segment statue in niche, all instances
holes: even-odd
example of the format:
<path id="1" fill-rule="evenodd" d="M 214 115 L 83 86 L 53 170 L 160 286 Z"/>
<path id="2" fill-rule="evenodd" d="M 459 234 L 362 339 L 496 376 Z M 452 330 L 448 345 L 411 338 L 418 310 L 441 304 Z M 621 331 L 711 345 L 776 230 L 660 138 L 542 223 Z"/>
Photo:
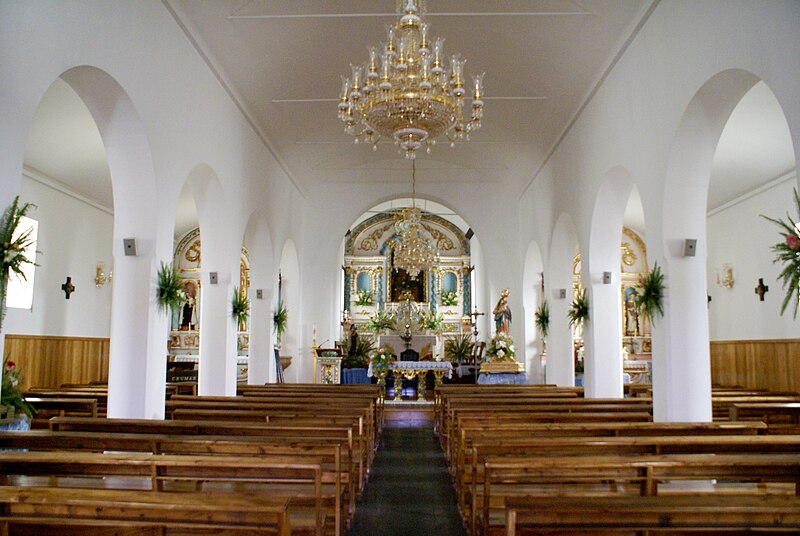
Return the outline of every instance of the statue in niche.
<path id="1" fill-rule="evenodd" d="M 184 285 L 186 296 L 186 301 L 181 308 L 180 329 L 182 331 L 193 331 L 197 329 L 197 288 L 195 283 L 191 281 L 186 281 Z"/>
<path id="2" fill-rule="evenodd" d="M 508 304 L 509 289 L 505 289 L 500 293 L 500 298 L 493 310 L 496 327 L 496 333 L 508 336 L 512 318 L 511 310 Z"/>
<path id="3" fill-rule="evenodd" d="M 638 315 L 636 304 L 637 291 L 633 288 L 629 288 L 625 290 L 625 300 L 624 304 L 625 308 L 625 335 L 633 337 L 641 335 L 640 334 Z"/>

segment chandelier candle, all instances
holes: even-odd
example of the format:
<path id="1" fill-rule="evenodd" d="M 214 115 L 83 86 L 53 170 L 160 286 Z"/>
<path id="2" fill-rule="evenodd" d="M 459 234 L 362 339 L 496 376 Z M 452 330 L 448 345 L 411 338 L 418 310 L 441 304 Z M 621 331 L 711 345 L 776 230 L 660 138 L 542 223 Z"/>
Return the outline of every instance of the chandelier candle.
<path id="1" fill-rule="evenodd" d="M 342 88 L 338 108 L 340 120 L 345 124 L 345 132 L 355 137 L 356 144 L 361 140 L 373 145 L 373 151 L 382 138 L 392 139 L 407 159 L 415 159 L 417 149 L 425 145 L 428 153 L 438 137 L 444 136 L 452 143 L 468 139 L 469 133 L 480 128 L 483 111 L 483 74 L 473 77 L 472 108 L 471 117 L 465 121 L 462 110 L 466 93 L 463 74 L 465 61 L 457 55 L 452 56 L 448 65 L 444 50 L 444 38 L 436 38 L 431 49 L 428 24 L 423 21 L 421 0 L 398 0 L 399 19 L 387 30 L 387 43 L 380 48 L 369 47 L 369 58 L 366 65 L 351 65 L 351 78 L 342 77 Z"/>

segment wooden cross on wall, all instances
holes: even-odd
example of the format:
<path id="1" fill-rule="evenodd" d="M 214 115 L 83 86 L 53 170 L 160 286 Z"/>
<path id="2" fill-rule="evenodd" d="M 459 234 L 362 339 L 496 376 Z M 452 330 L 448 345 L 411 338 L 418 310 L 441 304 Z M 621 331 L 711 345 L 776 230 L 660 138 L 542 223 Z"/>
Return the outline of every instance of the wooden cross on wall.
<path id="1" fill-rule="evenodd" d="M 65 283 L 61 285 L 61 289 L 65 292 L 65 299 L 70 299 L 71 293 L 75 291 L 76 290 L 75 286 L 71 283 L 71 277 L 68 276 Z"/>
<path id="2" fill-rule="evenodd" d="M 759 296 L 760 301 L 765 301 L 764 294 L 769 291 L 769 286 L 764 285 L 763 278 L 759 278 L 758 282 L 758 286 L 754 288 L 755 293 Z"/>

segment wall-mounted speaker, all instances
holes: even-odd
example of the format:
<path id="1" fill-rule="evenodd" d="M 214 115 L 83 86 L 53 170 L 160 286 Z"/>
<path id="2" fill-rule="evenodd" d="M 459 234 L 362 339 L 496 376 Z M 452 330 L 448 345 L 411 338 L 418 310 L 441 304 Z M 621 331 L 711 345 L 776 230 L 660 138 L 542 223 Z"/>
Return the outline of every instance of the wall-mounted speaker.
<path id="1" fill-rule="evenodd" d="M 611 284 L 612 282 L 612 272 L 606 271 L 607 272 L 603 272 L 603 275 L 602 280 L 603 284 Z"/>
<path id="2" fill-rule="evenodd" d="M 218 283 L 218 272 L 209 272 L 209 283 L 212 285 L 217 285 Z"/>
<path id="3" fill-rule="evenodd" d="M 560 288 L 562 289 L 554 289 L 553 292 L 554 299 L 566 299 L 566 289 Z"/>
<path id="4" fill-rule="evenodd" d="M 256 289 L 256 299 L 261 300 L 263 299 L 263 289 Z"/>
<path id="5" fill-rule="evenodd" d="M 135 238 L 124 238 L 123 241 L 124 256 L 137 256 L 137 246 Z"/>
<path id="6" fill-rule="evenodd" d="M 692 239 L 686 238 L 688 239 L 684 239 L 683 250 L 683 257 L 692 257 L 696 255 L 697 239 Z"/>

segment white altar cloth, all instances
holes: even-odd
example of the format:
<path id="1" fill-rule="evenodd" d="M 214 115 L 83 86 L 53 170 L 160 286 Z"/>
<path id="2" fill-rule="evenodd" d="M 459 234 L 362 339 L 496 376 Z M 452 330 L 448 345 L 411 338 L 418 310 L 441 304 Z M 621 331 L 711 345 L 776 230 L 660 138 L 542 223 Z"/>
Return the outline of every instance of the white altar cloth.
<path id="1" fill-rule="evenodd" d="M 444 371 L 445 375 L 448 379 L 452 377 L 452 364 L 448 361 L 397 361 L 389 364 L 389 369 L 401 371 L 406 370 L 420 371 L 435 370 Z M 370 363 L 368 370 L 368 376 L 374 376 L 372 365 Z"/>

